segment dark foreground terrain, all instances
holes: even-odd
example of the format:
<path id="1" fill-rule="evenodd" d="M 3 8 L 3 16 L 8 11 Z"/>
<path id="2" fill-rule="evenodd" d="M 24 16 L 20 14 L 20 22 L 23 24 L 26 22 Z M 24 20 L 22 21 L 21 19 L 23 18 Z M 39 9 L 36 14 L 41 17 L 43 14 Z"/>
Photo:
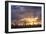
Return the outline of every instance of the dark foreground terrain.
<path id="1" fill-rule="evenodd" d="M 12 25 L 11 29 L 12 28 L 30 28 L 41 27 L 41 25 L 30 25 L 20 26 L 16 26 L 18 25 L 14 26 Z"/>

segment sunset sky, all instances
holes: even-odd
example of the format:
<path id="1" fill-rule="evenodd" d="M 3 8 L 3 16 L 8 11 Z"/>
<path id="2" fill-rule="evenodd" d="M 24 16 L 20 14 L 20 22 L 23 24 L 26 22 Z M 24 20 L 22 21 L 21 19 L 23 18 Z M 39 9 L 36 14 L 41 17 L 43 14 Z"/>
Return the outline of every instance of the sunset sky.
<path id="1" fill-rule="evenodd" d="M 32 16 L 37 17 L 35 16 L 41 17 L 41 7 L 36 6 L 38 7 L 34 6 L 21 6 L 15 5 L 11 5 L 11 20 L 14 20 L 23 18 L 28 16 Z"/>

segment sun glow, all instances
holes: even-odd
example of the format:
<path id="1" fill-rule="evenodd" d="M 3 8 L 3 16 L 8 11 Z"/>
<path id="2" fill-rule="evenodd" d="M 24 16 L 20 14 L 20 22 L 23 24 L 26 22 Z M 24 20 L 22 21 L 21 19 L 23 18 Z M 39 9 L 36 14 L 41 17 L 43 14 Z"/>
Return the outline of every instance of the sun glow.
<path id="1" fill-rule="evenodd" d="M 24 18 L 19 21 L 25 22 L 23 23 L 26 25 L 35 25 L 39 24 L 38 19 L 40 18 L 36 17 L 35 18 L 33 17 L 28 18 L 30 17 L 26 18 Z"/>

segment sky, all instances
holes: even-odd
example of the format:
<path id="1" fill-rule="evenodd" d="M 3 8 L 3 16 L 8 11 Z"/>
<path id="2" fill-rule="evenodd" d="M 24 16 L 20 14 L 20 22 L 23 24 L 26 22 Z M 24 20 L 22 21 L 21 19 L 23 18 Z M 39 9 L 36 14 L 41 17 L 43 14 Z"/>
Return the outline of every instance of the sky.
<path id="1" fill-rule="evenodd" d="M 29 16 L 35 16 L 33 17 L 39 16 L 40 18 L 41 14 L 41 7 L 37 6 L 25 6 L 15 5 L 11 5 L 11 20 L 14 20 L 23 18 Z"/>

